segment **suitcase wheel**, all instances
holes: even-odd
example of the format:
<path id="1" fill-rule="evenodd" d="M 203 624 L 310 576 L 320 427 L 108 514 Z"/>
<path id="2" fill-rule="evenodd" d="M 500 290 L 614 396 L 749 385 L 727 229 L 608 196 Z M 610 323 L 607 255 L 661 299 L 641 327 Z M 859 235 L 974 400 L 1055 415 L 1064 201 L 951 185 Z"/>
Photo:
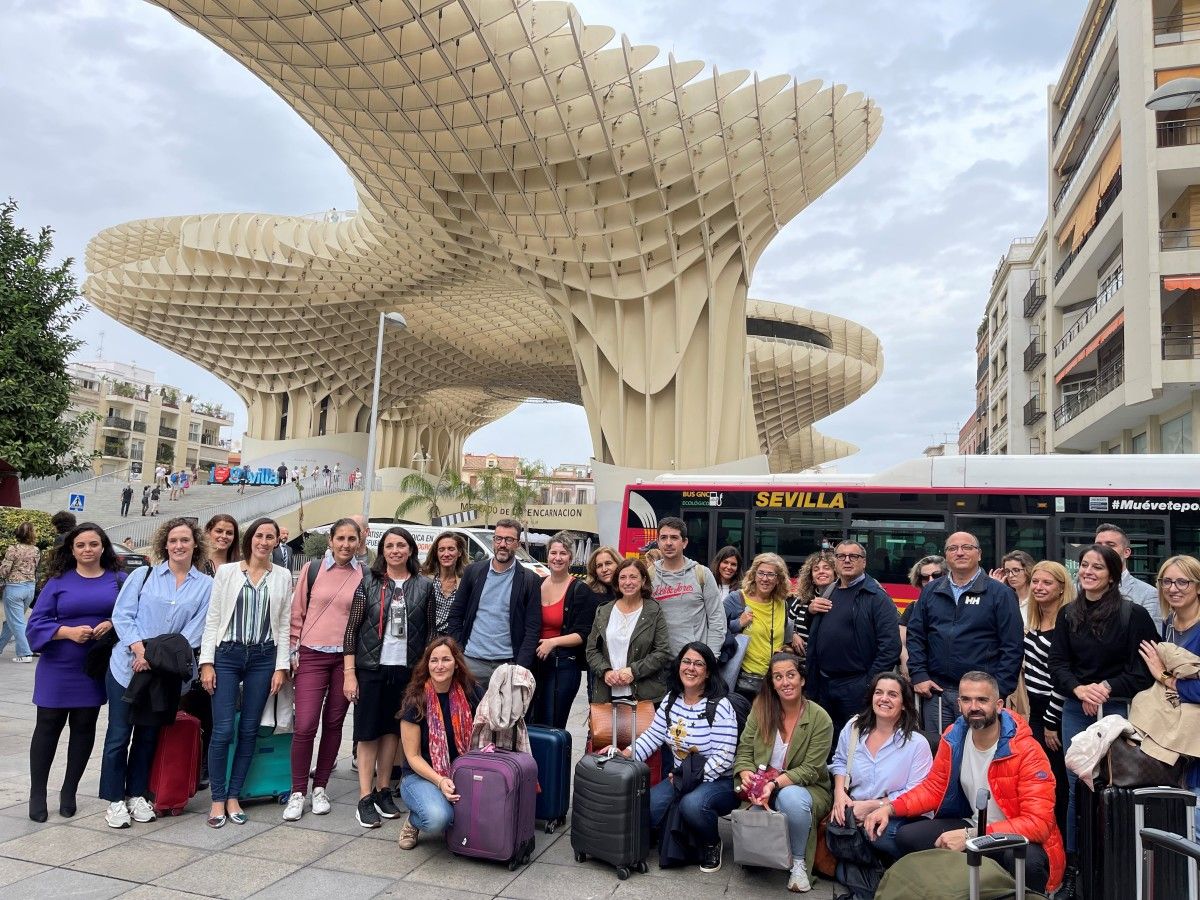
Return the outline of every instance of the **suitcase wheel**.
<path id="1" fill-rule="evenodd" d="M 546 821 L 544 828 L 544 834 L 553 834 L 559 822 L 556 820 L 551 819 Z"/>
<path id="2" fill-rule="evenodd" d="M 520 858 L 515 857 L 509 860 L 507 864 L 508 871 L 515 871 L 520 864 Z"/>
<path id="3" fill-rule="evenodd" d="M 648 874 L 649 870 L 648 863 L 644 860 L 637 863 L 636 869 L 639 874 Z"/>
<path id="4" fill-rule="evenodd" d="M 278 794 L 276 798 L 278 803 L 281 805 L 286 805 L 290 796 L 288 792 L 285 791 Z"/>
<path id="5" fill-rule="evenodd" d="M 177 808 L 172 808 L 169 812 L 171 817 L 176 817 L 181 814 L 181 810 Z"/>
<path id="6" fill-rule="evenodd" d="M 587 858 L 586 854 L 580 851 L 576 850 L 574 853 L 574 859 L 576 863 L 581 863 L 585 862 Z"/>
<path id="7" fill-rule="evenodd" d="M 631 871 L 629 867 L 624 866 L 617 868 L 617 874 L 618 878 L 622 881 L 626 880 L 630 877 Z"/>

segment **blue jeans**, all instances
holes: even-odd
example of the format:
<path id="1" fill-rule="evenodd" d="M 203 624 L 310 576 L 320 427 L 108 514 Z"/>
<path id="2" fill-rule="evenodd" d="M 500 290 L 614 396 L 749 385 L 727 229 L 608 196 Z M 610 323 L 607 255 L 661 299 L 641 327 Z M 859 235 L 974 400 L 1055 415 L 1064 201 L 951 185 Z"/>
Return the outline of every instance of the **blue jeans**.
<path id="1" fill-rule="evenodd" d="M 785 816 L 788 824 L 788 833 L 791 852 L 794 859 L 801 860 L 805 858 L 809 834 L 812 827 L 812 797 L 807 788 L 797 785 L 791 785 L 781 789 L 773 798 L 775 808 Z"/>
<path id="2" fill-rule="evenodd" d="M 410 772 L 402 778 L 400 786 L 402 800 L 410 811 L 410 823 L 420 831 L 435 834 L 442 834 L 452 824 L 454 817 L 454 807 L 445 797 L 438 787 L 421 776 Z"/>
<path id="3" fill-rule="evenodd" d="M 251 645 L 223 642 L 215 650 L 216 687 L 212 698 L 213 728 L 209 751 L 209 767 L 212 801 L 217 803 L 239 796 L 253 759 L 259 723 L 270 692 L 271 680 L 275 670 L 276 646 L 273 642 Z M 232 743 L 239 684 L 242 688 L 241 713 L 232 768 L 228 764 L 228 746 Z"/>
<path id="4" fill-rule="evenodd" d="M 134 725 L 131 719 L 131 706 L 122 699 L 126 689 L 118 683 L 109 670 L 104 677 L 108 703 L 108 722 L 103 751 L 99 793 L 101 798 L 112 802 L 134 797 L 145 797 L 149 786 L 149 777 L 158 738 L 158 727 Z"/>
<path id="5" fill-rule="evenodd" d="M 572 704 L 579 689 L 582 675 L 573 655 L 555 652 L 550 659 L 538 661 L 535 672 L 536 686 L 532 702 L 532 714 L 529 723 L 565 730 Z"/>
<path id="6" fill-rule="evenodd" d="M 1083 711 L 1081 701 L 1072 697 L 1065 700 L 1061 720 L 1061 735 L 1064 757 L 1069 750 L 1074 738 L 1097 720 L 1096 716 L 1087 716 Z M 1068 768 L 1067 772 L 1068 784 L 1068 796 L 1066 850 L 1069 854 L 1077 851 L 1076 836 L 1077 823 L 1076 786 L 1078 779 L 1075 773 Z M 1101 715 L 1113 715 L 1128 716 L 1128 702 L 1122 700 L 1105 702 Z"/>
<path id="7" fill-rule="evenodd" d="M 26 637 L 26 609 L 32 603 L 34 596 L 34 582 L 19 582 L 5 585 L 3 591 L 3 603 L 5 615 L 5 621 L 0 629 L 0 653 L 6 646 L 11 636 L 15 641 L 15 656 L 20 657 L 29 657 L 32 652 Z"/>
<path id="8" fill-rule="evenodd" d="M 958 691 L 957 683 L 950 687 L 944 685 L 941 693 L 936 693 L 928 700 L 922 700 L 921 707 L 923 722 L 923 730 L 931 732 L 939 728 L 939 702 L 941 711 L 941 731 L 954 722 L 960 714 L 958 700 Z"/>
<path id="9" fill-rule="evenodd" d="M 732 777 L 726 776 L 699 785 L 681 798 L 680 808 L 683 819 L 700 844 L 707 846 L 719 842 L 718 817 L 729 813 L 741 803 L 734 793 Z M 665 779 L 652 788 L 650 794 L 650 815 L 652 826 L 660 828 L 670 805 L 675 796 L 674 785 Z"/>

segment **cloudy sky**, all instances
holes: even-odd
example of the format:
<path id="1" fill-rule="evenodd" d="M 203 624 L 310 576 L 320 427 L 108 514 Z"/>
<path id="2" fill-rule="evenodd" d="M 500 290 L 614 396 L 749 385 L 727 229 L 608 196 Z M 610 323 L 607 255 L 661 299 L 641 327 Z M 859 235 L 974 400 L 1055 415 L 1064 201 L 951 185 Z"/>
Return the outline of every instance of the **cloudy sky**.
<path id="1" fill-rule="evenodd" d="M 747 0 L 739 4 L 709 0 L 575 0 L 584 22 L 609 25 L 680 59 L 701 59 L 725 71 L 742 68 L 839 82 L 872 95 L 885 114 L 883 135 L 864 161 L 777 237 L 755 271 L 750 295 L 836 313 L 865 325 L 882 338 L 886 360 L 884 378 L 865 397 L 817 425 L 821 431 L 856 442 L 863 450 L 838 466 L 844 471 L 877 471 L 956 434 L 974 405 L 974 337 L 996 263 L 1013 237 L 1035 234 L 1046 214 L 1046 91 L 1060 71 L 1086 0 L 906 0 Z M 77 258 L 80 282 L 85 244 L 99 229 L 135 218 L 208 212 L 303 213 L 355 205 L 349 177 L 335 156 L 284 103 L 228 56 L 154 7 L 136 0 L 0 0 L 6 26 L 0 32 L 0 110 L 7 134 L 0 142 L 0 191 L 19 200 L 21 224 L 54 226 L 59 254 Z M 467 449 L 518 454 L 551 462 L 586 460 L 592 451 L 582 409 L 557 404 L 530 404 L 475 434 Z M 208 373 L 92 309 L 79 324 L 83 360 L 102 355 L 153 367 L 160 379 L 240 411 L 239 426 L 246 416 L 235 394 Z"/>

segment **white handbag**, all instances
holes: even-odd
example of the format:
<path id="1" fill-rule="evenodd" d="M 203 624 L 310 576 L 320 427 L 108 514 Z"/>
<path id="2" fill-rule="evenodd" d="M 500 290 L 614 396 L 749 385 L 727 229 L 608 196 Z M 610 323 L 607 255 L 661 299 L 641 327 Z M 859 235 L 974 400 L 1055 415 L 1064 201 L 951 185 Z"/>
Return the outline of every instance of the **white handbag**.
<path id="1" fill-rule="evenodd" d="M 260 723 L 260 731 L 276 734 L 294 733 L 295 721 L 294 698 L 294 684 L 290 678 L 285 678 L 280 690 L 274 695 L 268 697 Z"/>

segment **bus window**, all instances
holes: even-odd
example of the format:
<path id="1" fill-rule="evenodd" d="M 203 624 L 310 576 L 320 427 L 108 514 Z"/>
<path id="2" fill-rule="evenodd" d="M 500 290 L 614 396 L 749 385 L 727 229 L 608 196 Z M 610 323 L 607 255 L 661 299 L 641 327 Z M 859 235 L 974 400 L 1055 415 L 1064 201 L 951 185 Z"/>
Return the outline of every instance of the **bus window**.
<path id="1" fill-rule="evenodd" d="M 1004 526 L 1004 553 L 1019 550 L 1029 553 L 1036 562 L 1045 558 L 1047 545 L 1046 536 L 1046 520 L 1027 518 L 1006 518 Z M 1001 564 L 997 560 L 996 567 Z"/>
<path id="2" fill-rule="evenodd" d="M 1136 517 L 1100 515 L 1096 516 L 1059 516 L 1058 521 L 1059 540 L 1064 563 L 1073 574 L 1077 569 L 1077 560 L 1079 551 L 1091 545 L 1099 525 L 1109 523 L 1116 524 L 1126 532 L 1132 549 L 1132 555 L 1126 562 L 1126 566 L 1135 577 L 1152 582 L 1157 574 L 1157 565 L 1168 555 L 1167 522 L 1166 518 Z"/>
<path id="3" fill-rule="evenodd" d="M 706 509 L 699 510 L 683 509 L 680 516 L 684 520 L 687 530 L 687 543 L 683 555 L 704 565 L 708 565 L 711 559 L 709 552 L 709 544 L 710 532 L 709 527 L 710 511 Z"/>
<path id="4" fill-rule="evenodd" d="M 851 520 L 849 538 L 863 545 L 867 554 L 867 573 L 881 582 L 907 583 L 909 570 L 922 556 L 941 553 L 947 533 L 944 517 L 939 516 L 914 516 L 901 519 L 884 516 L 857 515 Z"/>
<path id="5" fill-rule="evenodd" d="M 768 512 L 759 510 L 754 517 L 754 546 L 753 555 L 770 552 L 780 555 L 786 562 L 790 571 L 796 571 L 807 557 L 821 548 L 823 538 L 835 545 L 844 531 L 840 512 L 826 514 L 772 509 Z"/>

